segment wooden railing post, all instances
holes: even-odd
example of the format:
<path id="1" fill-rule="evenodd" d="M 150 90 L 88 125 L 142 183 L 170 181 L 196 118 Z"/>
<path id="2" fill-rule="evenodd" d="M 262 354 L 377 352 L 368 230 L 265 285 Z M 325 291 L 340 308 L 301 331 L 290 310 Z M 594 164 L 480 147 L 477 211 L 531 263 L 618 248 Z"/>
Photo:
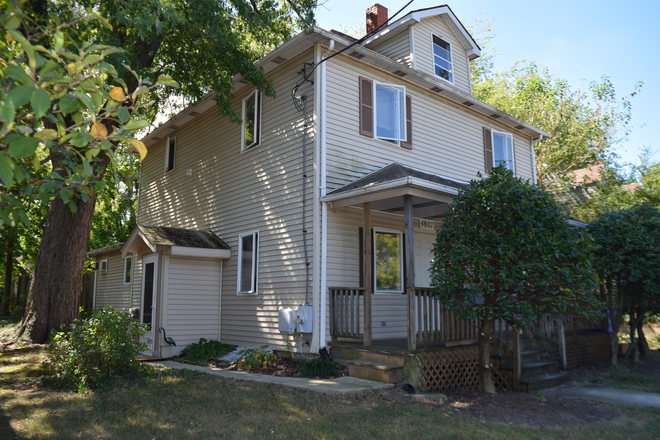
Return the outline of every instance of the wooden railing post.
<path id="1" fill-rule="evenodd" d="M 516 330 L 512 328 L 513 338 L 513 345 L 512 349 L 513 355 L 512 359 L 513 361 L 513 385 L 514 391 L 520 391 L 521 362 L 521 342 L 520 333 Z"/>
<path id="2" fill-rule="evenodd" d="M 562 371 L 567 371 L 567 363 L 566 346 L 564 326 L 563 320 L 560 318 L 558 318 L 557 323 L 558 340 L 560 361 L 560 366 Z"/>
<path id="3" fill-rule="evenodd" d="M 417 336 L 416 331 L 422 332 L 422 321 L 419 322 L 419 329 L 416 329 L 415 310 L 415 300 L 416 298 L 414 284 L 414 279 L 415 275 L 414 268 L 414 243 L 413 220 L 413 212 L 412 195 L 405 194 L 404 199 L 405 244 L 406 273 L 405 282 L 405 290 L 407 294 L 408 324 L 408 340 L 407 347 L 410 352 L 416 350 L 417 340 Z M 424 305 L 423 300 L 419 300 L 420 313 Z"/>
<path id="4" fill-rule="evenodd" d="M 363 207 L 363 263 L 364 285 L 365 289 L 364 296 L 364 346 L 372 346 L 372 305 L 373 279 L 373 272 L 372 268 L 373 262 L 371 236 L 372 237 L 370 215 L 371 217 L 370 202 L 364 202 Z"/>

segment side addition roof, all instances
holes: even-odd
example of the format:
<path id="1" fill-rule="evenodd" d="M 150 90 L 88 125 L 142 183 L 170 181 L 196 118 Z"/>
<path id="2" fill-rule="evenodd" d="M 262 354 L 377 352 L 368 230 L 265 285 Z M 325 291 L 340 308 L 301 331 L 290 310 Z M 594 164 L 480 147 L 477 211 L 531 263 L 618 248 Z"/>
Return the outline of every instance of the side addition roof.
<path id="1" fill-rule="evenodd" d="M 231 249 L 221 238 L 211 231 L 198 230 L 137 224 L 120 250 L 123 256 L 130 252 L 140 252 L 145 246 L 153 252 L 160 248 L 167 254 L 181 256 L 207 258 L 231 258 Z"/>

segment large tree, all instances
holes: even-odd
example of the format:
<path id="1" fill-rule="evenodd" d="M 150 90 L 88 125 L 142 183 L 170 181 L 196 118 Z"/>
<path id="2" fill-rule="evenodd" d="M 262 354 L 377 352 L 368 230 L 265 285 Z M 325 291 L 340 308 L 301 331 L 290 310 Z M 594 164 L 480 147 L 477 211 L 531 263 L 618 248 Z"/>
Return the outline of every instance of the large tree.
<path id="1" fill-rule="evenodd" d="M 462 318 L 479 320 L 479 364 L 482 392 L 495 393 L 490 366 L 490 340 L 495 319 L 501 319 L 517 328 L 547 314 L 570 313 L 579 308 L 583 311 L 592 311 L 599 305 L 594 295 L 596 287 L 595 278 L 590 262 L 590 246 L 579 230 L 572 228 L 562 216 L 560 208 L 549 193 L 523 179 L 514 177 L 510 170 L 498 166 L 484 180 L 474 180 L 456 196 L 438 234 L 434 249 L 434 261 L 431 269 L 433 285 L 440 301 Z"/>
<path id="2" fill-rule="evenodd" d="M 190 102 L 214 90 L 220 112 L 237 121 L 239 117 L 230 108 L 233 75 L 241 74 L 271 97 L 274 91 L 262 70 L 254 65 L 254 61 L 290 37 L 301 28 L 313 24 L 316 0 L 202 0 L 188 1 L 124 0 L 76 1 L 39 0 L 30 2 L 29 9 L 37 26 L 53 27 L 62 22 L 76 21 L 66 34 L 65 47 L 84 47 L 90 42 L 124 49 L 107 55 L 106 65 L 113 66 L 117 74 L 106 79 L 127 92 L 135 90 L 144 94 L 135 97 L 135 105 L 129 108 L 129 116 L 137 113 L 155 118 L 161 103 L 171 96 L 172 90 L 164 86 L 146 90 L 140 82 L 168 75 L 180 84 L 179 95 Z M 39 342 L 45 341 L 51 329 L 72 321 L 77 315 L 78 297 L 96 197 L 96 192 L 90 195 L 66 194 L 66 198 L 54 198 L 51 204 L 35 268 L 35 279 L 19 334 L 24 339 Z M 95 182 L 101 182 L 107 169 L 105 163 L 92 169 L 90 175 Z M 80 10 L 92 11 L 100 20 L 74 21 Z M 116 118 L 99 118 L 109 134 L 115 128 Z M 103 153 L 113 159 L 119 144 L 114 143 Z M 50 150 L 48 154 L 52 164 L 59 161 L 58 152 Z"/>
<path id="3" fill-rule="evenodd" d="M 606 212 L 589 224 L 588 231 L 595 244 L 593 263 L 601 279 L 601 288 L 606 298 L 612 325 L 612 364 L 617 365 L 618 334 L 624 313 L 628 313 L 630 321 L 631 353 L 635 361 L 640 352 L 636 343 L 636 334 L 641 343 L 641 353 L 644 354 L 645 344 L 642 323 L 647 311 L 657 311 L 660 306 L 660 209 L 645 205 L 640 205 L 630 209 Z"/>

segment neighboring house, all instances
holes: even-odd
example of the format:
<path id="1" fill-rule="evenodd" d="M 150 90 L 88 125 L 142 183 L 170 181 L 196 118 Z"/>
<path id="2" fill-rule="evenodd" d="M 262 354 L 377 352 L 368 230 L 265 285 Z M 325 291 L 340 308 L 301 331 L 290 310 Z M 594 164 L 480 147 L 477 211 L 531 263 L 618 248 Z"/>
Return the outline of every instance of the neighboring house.
<path id="1" fill-rule="evenodd" d="M 472 97 L 468 62 L 480 56 L 480 48 L 447 5 L 411 12 L 352 48 L 350 38 L 312 26 L 256 62 L 275 86 L 276 98 L 266 97 L 241 76 L 235 76 L 232 109 L 244 117 L 240 126 L 219 115 L 212 93 L 178 114 L 143 139 L 149 151 L 142 168 L 147 185 L 139 190 L 138 225 L 124 244 L 91 251 L 89 255 L 104 263 L 96 273 L 95 307 L 110 305 L 122 309 L 134 309 L 142 321 L 152 324 L 153 351 L 169 357 L 202 337 L 236 345 L 286 347 L 313 352 L 350 333 L 350 322 L 357 323 L 353 333 L 368 346 L 372 341 L 408 338 L 408 349 L 416 345 L 415 333 L 423 325 L 413 305 L 414 288 L 429 287 L 432 244 L 453 196 L 470 181 L 502 162 L 518 176 L 535 181 L 532 141 L 548 134 Z M 311 332 L 291 335 L 278 331 L 280 309 L 312 305 Z M 387 9 L 377 4 L 369 10 L 368 25 L 374 28 L 387 20 Z M 169 347 L 156 330 L 163 326 L 178 345 Z"/>

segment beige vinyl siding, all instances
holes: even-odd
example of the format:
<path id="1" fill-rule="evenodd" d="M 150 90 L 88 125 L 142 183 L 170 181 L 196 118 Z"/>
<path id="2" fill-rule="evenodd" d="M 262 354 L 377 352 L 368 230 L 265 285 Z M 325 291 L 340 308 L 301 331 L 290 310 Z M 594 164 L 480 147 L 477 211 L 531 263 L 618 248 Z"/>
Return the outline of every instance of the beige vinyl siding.
<path id="1" fill-rule="evenodd" d="M 368 46 L 372 50 L 403 64 L 409 67 L 413 67 L 413 63 L 412 52 L 410 42 L 410 27 L 408 30 L 401 32 L 397 35 L 383 42 Z"/>
<path id="2" fill-rule="evenodd" d="M 148 185 L 140 194 L 138 221 L 143 224 L 212 230 L 231 246 L 232 258 L 224 263 L 222 293 L 222 342 L 254 346 L 267 344 L 285 346 L 288 340 L 278 332 L 278 312 L 280 308 L 299 305 L 305 302 L 305 267 L 302 231 L 302 137 L 303 114 L 296 111 L 289 93 L 300 77 L 297 73 L 304 62 L 312 62 L 312 50 L 308 51 L 269 74 L 276 92 L 277 98 L 264 97 L 262 107 L 262 144 L 241 154 L 241 127 L 218 115 L 217 108 L 213 108 L 170 135 L 177 137 L 176 169 L 164 175 L 163 170 L 166 138 L 151 148 L 142 168 Z M 236 286 L 239 234 L 259 230 L 258 295 L 238 295 Z M 313 86 L 307 82 L 298 92 L 307 94 L 308 123 L 307 150 L 307 229 L 309 260 L 312 264 L 313 147 L 314 141 L 313 109 L 314 105 Z M 242 100 L 255 88 L 249 85 L 238 92 L 231 107 L 240 115 Z M 191 169 L 191 177 L 185 174 Z"/>
<path id="3" fill-rule="evenodd" d="M 221 261 L 177 258 L 164 256 L 168 270 L 163 291 L 166 313 L 161 322 L 167 332 L 167 336 L 173 338 L 177 345 L 171 347 L 161 340 L 162 355 L 168 357 L 176 355 L 189 344 L 198 342 L 200 338 L 217 340 L 219 338 L 220 304 Z"/>
<path id="4" fill-rule="evenodd" d="M 469 74 L 469 62 L 466 51 L 449 27 L 443 18 L 439 16 L 424 18 L 418 23 L 412 27 L 414 46 L 413 51 L 415 59 L 415 68 L 434 76 L 435 72 L 434 68 L 432 36 L 434 34 L 451 44 L 451 48 L 452 62 L 454 85 L 467 93 L 471 94 L 471 90 Z"/>
<path id="5" fill-rule="evenodd" d="M 363 210 L 355 208 L 330 209 L 328 213 L 328 252 L 327 283 L 328 287 L 358 287 L 360 280 L 359 228 L 363 226 Z M 372 326 L 374 339 L 405 338 L 407 334 L 407 307 L 406 296 L 402 294 L 372 294 Z M 390 229 L 405 232 L 404 216 L 372 211 L 371 216 L 372 227 Z M 413 227 L 419 227 L 419 219 L 414 218 Z M 329 301 L 326 310 L 331 310 Z M 331 319 L 328 313 L 327 322 Z M 326 337 L 330 340 L 329 333 Z"/>
<path id="6" fill-rule="evenodd" d="M 327 62 L 327 180 L 328 192 L 391 163 L 395 162 L 465 182 L 477 177 L 477 172 L 484 172 L 483 126 L 507 132 L 513 132 L 496 121 L 469 109 L 409 83 L 393 75 L 386 74 L 365 64 L 347 57 L 339 56 Z M 412 98 L 413 151 L 383 141 L 359 135 L 359 76 L 367 77 L 377 81 L 406 86 L 406 91 Z M 530 147 L 530 137 L 514 131 L 514 152 L 517 176 L 532 179 Z"/>
<path id="7" fill-rule="evenodd" d="M 96 271 L 95 306 L 96 308 L 112 306 L 116 309 L 128 311 L 132 306 L 131 302 L 132 296 L 132 286 L 135 280 L 133 277 L 130 284 L 124 284 L 124 260 L 119 252 L 109 254 L 96 256 L 98 262 L 104 259 L 108 260 L 108 268 L 107 273 Z"/>

